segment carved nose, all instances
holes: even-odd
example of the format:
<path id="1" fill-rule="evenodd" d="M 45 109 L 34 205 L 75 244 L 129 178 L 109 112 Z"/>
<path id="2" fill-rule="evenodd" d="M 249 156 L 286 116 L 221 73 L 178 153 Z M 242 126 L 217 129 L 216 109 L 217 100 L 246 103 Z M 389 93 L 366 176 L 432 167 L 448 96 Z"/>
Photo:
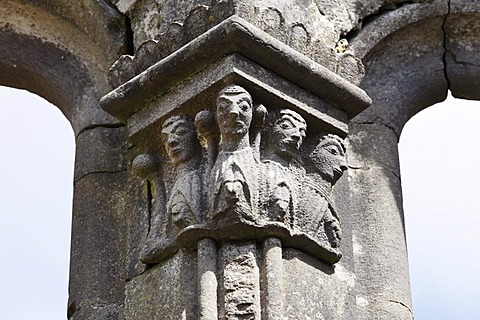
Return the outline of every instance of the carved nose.
<path id="1" fill-rule="evenodd" d="M 178 138 L 172 135 L 170 136 L 169 136 L 167 140 L 167 144 L 170 146 L 174 146 L 178 144 Z"/>
<path id="2" fill-rule="evenodd" d="M 291 139 L 295 141 L 296 142 L 300 141 L 301 137 L 300 131 L 299 133 L 298 131 L 296 132 L 291 135 Z"/>
<path id="3" fill-rule="evenodd" d="M 347 168 L 347 163 L 345 159 L 342 159 L 341 163 L 340 164 L 340 168 L 342 171 L 346 171 L 348 167 Z"/>
<path id="4" fill-rule="evenodd" d="M 229 114 L 234 116 L 238 116 L 239 114 L 239 108 L 237 104 L 232 104 L 229 111 Z"/>

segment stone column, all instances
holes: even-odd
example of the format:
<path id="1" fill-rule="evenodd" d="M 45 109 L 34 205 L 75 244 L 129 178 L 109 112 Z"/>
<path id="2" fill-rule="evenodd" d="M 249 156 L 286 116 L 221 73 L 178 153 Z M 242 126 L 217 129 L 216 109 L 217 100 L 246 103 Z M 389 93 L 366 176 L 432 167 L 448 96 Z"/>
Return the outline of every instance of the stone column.
<path id="1" fill-rule="evenodd" d="M 126 221 L 125 208 L 129 208 L 133 198 L 128 198 L 127 169 L 127 139 L 125 127 L 114 128 L 98 127 L 83 131 L 77 138 L 74 187 L 72 228 L 68 319 L 116 319 L 121 317 L 123 313 L 123 304 L 125 297 L 125 248 Z"/>
<path id="2" fill-rule="evenodd" d="M 129 9 L 134 29 L 135 56 L 122 56 L 110 69 L 109 80 L 115 89 L 101 99 L 102 108 L 126 124 L 129 138 L 136 156 L 132 166 L 146 186 L 147 206 L 137 206 L 138 227 L 130 220 L 130 233 L 138 236 L 129 238 L 128 243 L 129 277 L 125 293 L 125 319 L 339 319 L 347 319 L 356 315 L 352 214 L 348 202 L 350 198 L 348 182 L 342 175 L 347 168 L 345 156 L 349 120 L 370 105 L 370 99 L 357 85 L 363 74 L 362 63 L 337 42 L 328 29 L 331 24 L 313 3 L 308 6 L 284 1 L 259 3 L 243 0 L 234 2 L 216 1 L 207 4 L 200 1 L 158 4 L 153 1 L 139 1 Z"/>
<path id="3" fill-rule="evenodd" d="M 350 127 L 349 170 L 349 179 L 352 201 L 352 211 L 354 220 L 353 241 L 353 248 L 355 260 L 355 271 L 359 289 L 356 296 L 356 302 L 362 319 L 412 319 L 409 273 L 405 229 L 402 203 L 400 173 L 398 158 L 398 138 L 393 130 L 381 124 L 359 124 L 351 123 Z"/>

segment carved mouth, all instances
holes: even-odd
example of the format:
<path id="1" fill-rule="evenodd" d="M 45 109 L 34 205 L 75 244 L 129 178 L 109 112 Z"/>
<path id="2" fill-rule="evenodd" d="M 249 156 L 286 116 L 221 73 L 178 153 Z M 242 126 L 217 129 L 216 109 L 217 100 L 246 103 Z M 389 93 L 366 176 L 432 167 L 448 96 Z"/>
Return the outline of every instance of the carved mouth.
<path id="1" fill-rule="evenodd" d="M 342 176 L 343 172 L 344 171 L 338 168 L 334 168 L 333 170 L 335 178 L 338 179 Z"/>
<path id="2" fill-rule="evenodd" d="M 170 149 L 170 154 L 177 154 L 181 152 L 183 148 L 180 145 L 179 147 L 175 147 Z"/>
<path id="3" fill-rule="evenodd" d="M 299 141 L 290 139 L 287 139 L 283 140 L 284 144 L 294 148 L 297 149 L 299 148 Z"/>

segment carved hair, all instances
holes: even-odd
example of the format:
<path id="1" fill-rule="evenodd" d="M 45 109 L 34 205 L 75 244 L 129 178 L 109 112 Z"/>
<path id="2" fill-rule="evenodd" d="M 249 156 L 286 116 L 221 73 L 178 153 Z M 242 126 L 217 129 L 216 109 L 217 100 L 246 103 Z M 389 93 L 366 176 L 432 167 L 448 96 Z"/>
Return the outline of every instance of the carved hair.
<path id="1" fill-rule="evenodd" d="M 163 129 L 169 126 L 174 123 L 179 121 L 183 121 L 187 123 L 187 125 L 193 129 L 195 129 L 194 123 L 192 118 L 186 115 L 175 115 L 165 120 L 163 124 L 162 125 L 162 129 Z"/>
<path id="2" fill-rule="evenodd" d="M 344 153 L 346 152 L 346 148 L 345 145 L 344 140 L 337 135 L 333 134 L 324 134 L 320 139 L 316 146 L 315 146 L 314 150 L 321 147 L 326 147 L 324 146 L 329 145 L 332 140 L 334 141 L 340 146 Z"/>
<path id="3" fill-rule="evenodd" d="M 230 85 L 224 88 L 219 92 L 218 97 L 219 97 L 222 95 L 229 95 L 244 94 L 248 95 L 249 101 L 251 105 L 253 104 L 253 100 L 249 92 L 244 88 L 238 85 L 237 85 L 233 84 L 235 85 Z"/>
<path id="4" fill-rule="evenodd" d="M 307 126 L 307 124 L 303 117 L 298 113 L 290 109 L 286 109 L 273 110 L 275 111 L 268 112 L 266 130 L 268 130 L 272 128 L 278 120 L 279 120 L 285 115 L 287 115 L 291 117 L 297 121 Z"/>

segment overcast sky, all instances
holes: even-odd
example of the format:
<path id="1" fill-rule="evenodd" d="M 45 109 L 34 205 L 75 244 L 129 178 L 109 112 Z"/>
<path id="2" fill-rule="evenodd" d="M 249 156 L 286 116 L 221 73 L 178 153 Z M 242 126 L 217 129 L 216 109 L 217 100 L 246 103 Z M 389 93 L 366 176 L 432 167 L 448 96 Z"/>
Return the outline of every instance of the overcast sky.
<path id="1" fill-rule="evenodd" d="M 416 320 L 480 320 L 480 229 L 480 191 L 478 179 L 480 180 L 480 139 L 479 135 L 480 103 L 450 99 L 445 103 L 431 107 L 417 115 L 406 125 L 400 143 L 402 176 L 414 310 Z M 0 320 L 64 320 L 66 313 L 73 171 L 74 137 L 69 124 L 57 108 L 37 96 L 23 91 L 0 87 L 1 108 L 4 119 L 0 128 L 0 174 L 0 273 L 3 277 L 0 292 Z"/>

